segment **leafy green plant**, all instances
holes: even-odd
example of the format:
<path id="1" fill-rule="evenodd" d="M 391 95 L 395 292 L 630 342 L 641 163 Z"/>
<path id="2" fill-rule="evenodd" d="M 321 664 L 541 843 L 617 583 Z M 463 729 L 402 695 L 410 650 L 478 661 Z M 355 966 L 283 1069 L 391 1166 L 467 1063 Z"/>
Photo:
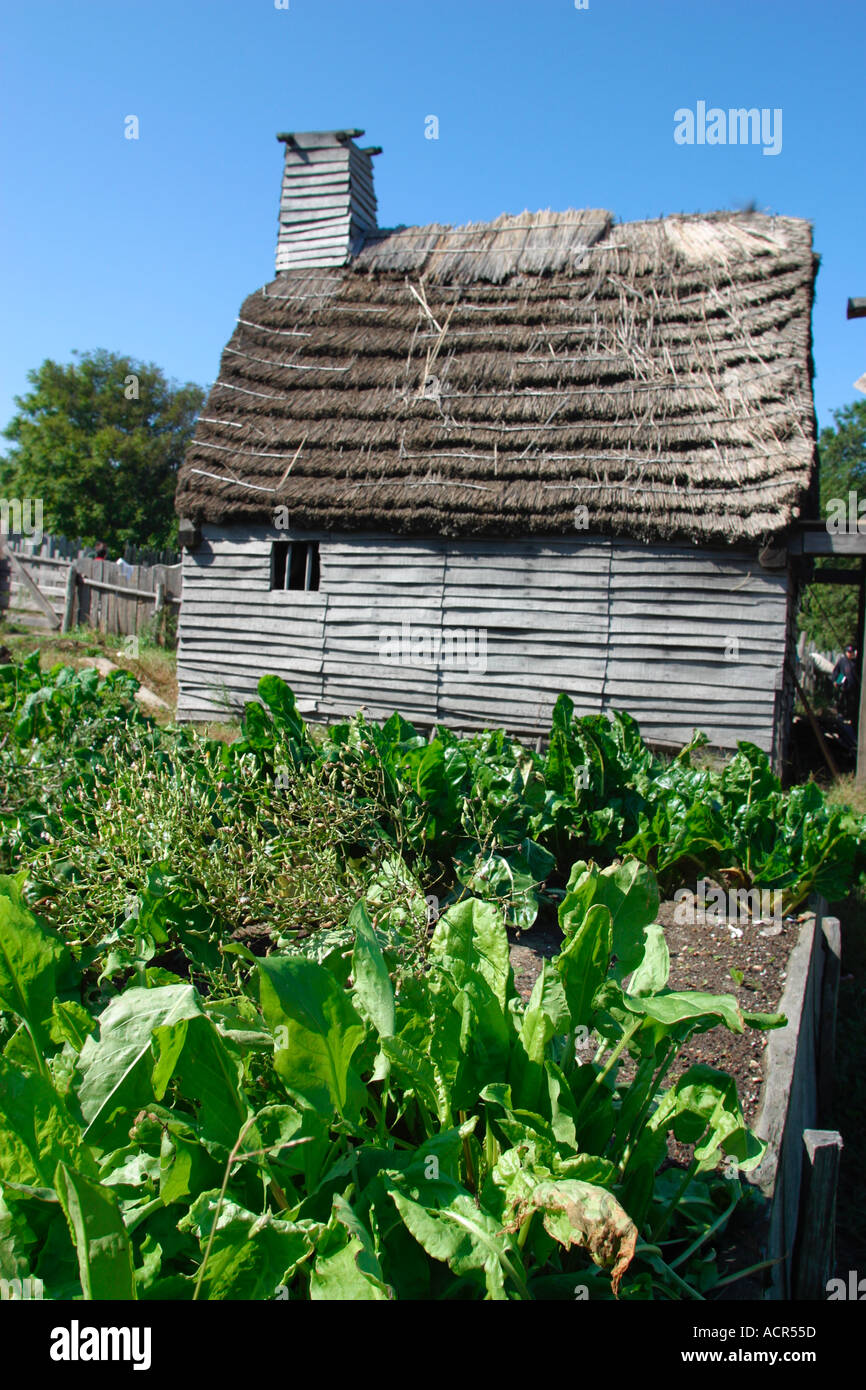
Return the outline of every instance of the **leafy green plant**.
<path id="1" fill-rule="evenodd" d="M 714 1246 L 743 1195 L 737 1176 L 760 1160 L 761 1146 L 746 1128 L 733 1081 L 722 1072 L 677 1061 L 696 1031 L 774 1026 L 781 1020 L 743 1013 L 732 996 L 671 991 L 657 897 L 692 875 L 709 874 L 729 886 L 781 888 L 788 909 L 816 889 L 832 894 L 860 871 L 864 820 L 807 785 L 783 793 L 764 754 L 747 743 L 719 771 L 693 765 L 700 736 L 671 763 L 655 758 L 628 717 L 578 719 L 567 696 L 557 701 L 547 754 L 531 752 L 498 730 L 460 739 L 442 727 L 429 742 L 397 713 L 380 728 L 359 717 L 313 733 L 285 683 L 266 676 L 231 745 L 153 724 L 135 705 L 135 678 L 57 667 L 45 676 L 36 656 L 0 669 L 0 856 L 14 876 L 0 880 L 0 1277 L 41 1276 L 51 1297 L 233 1298 L 521 1298 L 573 1298 L 576 1285 L 593 1298 L 707 1298 L 720 1286 Z M 510 972 L 507 927 L 526 928 L 557 905 L 563 946 L 523 1003 Z M 671 1137 L 693 1155 L 685 1169 L 667 1161 Z"/>
<path id="2" fill-rule="evenodd" d="M 318 963 L 300 954 L 273 954 L 257 962 L 233 999 L 210 1000 L 189 983 L 148 972 L 94 1013 L 87 1006 L 69 952 L 53 931 L 24 905 L 20 880 L 0 880 L 0 1005 L 16 1026 L 0 1060 L 0 1264 L 5 1278 L 28 1266 L 52 1297 L 209 1299 L 266 1297 L 384 1299 L 399 1297 L 525 1299 L 569 1296 L 582 1283 L 592 1297 L 705 1296 L 688 1278 L 707 1228 L 688 1221 L 688 1197 L 710 1209 L 717 1231 L 732 1211 L 737 1184 L 710 1177 L 724 1153 L 739 1173 L 758 1163 L 764 1148 L 746 1128 L 731 1078 L 708 1067 L 693 1067 L 665 1090 L 663 1079 L 688 1036 L 712 1027 L 775 1027 L 782 1019 L 742 1014 L 733 997 L 669 992 L 663 933 L 652 924 L 658 896 L 651 871 L 633 860 L 611 869 L 575 864 L 562 905 L 563 951 L 543 972 L 525 1006 L 515 992 L 504 922 L 494 904 L 468 898 L 444 913 L 432 935 L 426 973 L 395 973 L 394 941 L 376 930 L 363 903 L 352 911 L 353 948 Z M 668 1133 L 693 1146 L 693 1161 L 673 1192 L 662 1168 Z M 590 1036 L 599 1044 L 594 1057 L 581 1061 L 575 1043 Z M 629 1082 L 617 1075 L 626 1056 L 637 1070 Z"/>

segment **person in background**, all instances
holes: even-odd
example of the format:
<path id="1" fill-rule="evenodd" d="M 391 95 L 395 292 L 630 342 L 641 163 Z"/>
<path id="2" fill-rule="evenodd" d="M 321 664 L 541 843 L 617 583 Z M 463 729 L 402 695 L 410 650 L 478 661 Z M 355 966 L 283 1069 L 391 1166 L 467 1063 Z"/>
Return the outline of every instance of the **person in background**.
<path id="1" fill-rule="evenodd" d="M 859 680 L 856 663 L 857 653 L 855 645 L 849 642 L 846 646 L 843 655 L 839 657 L 833 669 L 832 677 L 840 711 L 844 719 L 852 720 L 856 714 Z"/>
<path id="2" fill-rule="evenodd" d="M 109 557 L 107 544 L 104 542 L 99 542 L 95 548 L 95 558 L 102 560 L 108 560 Z"/>

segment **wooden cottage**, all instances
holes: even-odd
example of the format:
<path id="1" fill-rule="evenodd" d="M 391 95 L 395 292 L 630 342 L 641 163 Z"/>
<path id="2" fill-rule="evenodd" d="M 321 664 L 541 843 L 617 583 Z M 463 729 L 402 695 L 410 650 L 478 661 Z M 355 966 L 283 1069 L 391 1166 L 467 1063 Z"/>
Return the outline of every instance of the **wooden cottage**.
<path id="1" fill-rule="evenodd" d="M 795 521 L 814 499 L 815 444 L 810 325 L 815 263 L 807 221 L 748 213 L 681 216 L 619 225 L 603 210 L 527 213 L 459 227 L 377 228 L 369 151 L 353 131 L 287 135 L 276 277 L 245 300 L 180 474 L 177 501 L 185 550 L 178 672 L 180 719 L 210 719 L 254 695 L 259 675 L 275 671 L 291 684 L 306 715 L 325 721 L 363 708 L 375 719 L 397 710 L 423 727 L 439 721 L 459 730 L 499 726 L 528 737 L 547 730 L 556 694 L 567 690 L 580 714 L 626 708 L 657 745 L 681 745 L 699 726 L 723 749 L 745 737 L 780 758 L 790 714 L 792 634 L 797 582 L 785 541 Z"/>

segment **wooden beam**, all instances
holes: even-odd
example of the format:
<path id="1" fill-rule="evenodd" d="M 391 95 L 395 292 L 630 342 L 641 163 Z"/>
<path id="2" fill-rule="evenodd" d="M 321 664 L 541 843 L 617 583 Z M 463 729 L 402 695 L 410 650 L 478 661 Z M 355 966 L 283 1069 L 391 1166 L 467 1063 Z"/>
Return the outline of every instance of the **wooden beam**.
<path id="1" fill-rule="evenodd" d="M 858 568 L 842 569 L 838 568 L 815 570 L 809 582 L 823 584 L 861 585 L 862 579 L 862 569 Z"/>
<path id="2" fill-rule="evenodd" d="M 824 530 L 813 532 L 804 532 L 802 536 L 803 553 L 809 555 L 825 555 L 829 554 L 866 555 L 866 534 L 853 531 L 843 532 L 830 532 Z"/>
<path id="3" fill-rule="evenodd" d="M 65 633 L 69 631 L 73 623 L 78 574 L 76 566 L 73 562 L 69 567 L 66 579 L 66 588 L 64 604 L 64 609 L 61 627 L 61 631 Z"/>
<path id="4" fill-rule="evenodd" d="M 155 603 L 157 594 L 153 591 L 145 590 L 129 586 L 100 581 L 84 576 L 81 581 L 88 587 L 113 594 L 118 594 L 124 597 L 133 597 Z M 165 598 L 165 603 L 179 603 L 180 599 L 166 593 Z"/>
<path id="5" fill-rule="evenodd" d="M 49 601 L 47 600 L 15 554 L 11 549 L 7 549 L 7 554 L 14 570 L 39 606 L 49 619 L 53 628 L 58 630 L 61 626 L 61 622 Z"/>
<path id="6" fill-rule="evenodd" d="M 822 1301 L 826 1299 L 826 1286 L 833 1273 L 835 1236 L 836 1199 L 842 1139 L 838 1132 L 806 1129 L 803 1133 L 805 1153 L 801 1191 L 801 1201 L 793 1270 L 793 1297 L 795 1301 Z"/>

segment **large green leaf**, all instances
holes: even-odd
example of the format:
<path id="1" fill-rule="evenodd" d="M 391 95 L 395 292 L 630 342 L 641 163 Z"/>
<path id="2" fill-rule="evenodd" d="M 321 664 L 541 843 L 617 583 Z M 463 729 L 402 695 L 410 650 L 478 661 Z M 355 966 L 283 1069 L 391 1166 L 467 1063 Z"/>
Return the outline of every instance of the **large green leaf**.
<path id="1" fill-rule="evenodd" d="M 285 681 L 273 674 L 267 674 L 259 680 L 257 688 L 261 698 L 271 711 L 276 727 L 299 742 L 307 743 L 307 733 L 305 724 L 299 713 L 294 693 Z"/>
<path id="2" fill-rule="evenodd" d="M 554 1037 L 569 1030 L 570 1016 L 564 987 L 560 978 L 549 962 L 545 961 L 541 972 L 536 980 L 522 1020 L 512 1057 L 509 1077 L 516 1107 L 536 1112 L 548 1098 L 548 1079 L 544 1065 L 548 1045 Z"/>
<path id="3" fill-rule="evenodd" d="M 94 1177 L 98 1174 L 95 1161 L 83 1141 L 80 1127 L 70 1112 L 64 1099 L 45 1076 L 18 1067 L 0 1055 L 0 1180 L 50 1188 L 58 1162 L 65 1162 Z"/>
<path id="4" fill-rule="evenodd" d="M 388 1301 L 394 1293 L 385 1282 L 372 1237 L 354 1210 L 344 1198 L 338 1194 L 334 1196 L 331 1220 L 317 1243 L 316 1261 L 310 1278 L 310 1298 L 314 1301 Z"/>
<path id="5" fill-rule="evenodd" d="M 313 1251 L 317 1227 L 311 1222 L 297 1223 L 280 1219 L 269 1212 L 255 1213 L 230 1200 L 220 1202 L 218 1192 L 205 1192 L 198 1197 L 181 1223 L 181 1229 L 193 1231 L 200 1242 L 203 1270 L 199 1296 L 209 1300 L 251 1300 L 272 1298 L 280 1284 L 288 1284 L 297 1268 Z"/>
<path id="6" fill-rule="evenodd" d="M 673 1028 L 677 1025 L 688 1025 L 692 1031 L 703 1031 L 722 1023 L 735 1032 L 744 1033 L 744 1020 L 735 997 L 731 995 L 716 995 L 694 991 L 687 991 L 652 995 L 645 998 L 637 998 L 625 994 L 622 999 L 627 1010 L 635 1014 L 643 1014 L 668 1028 Z"/>
<path id="7" fill-rule="evenodd" d="M 596 866 L 578 863 L 573 868 L 559 912 L 560 923 L 567 938 L 578 927 L 591 906 L 601 903 L 610 910 L 613 934 L 612 949 L 616 959 L 613 973 L 616 979 L 622 980 L 637 967 L 644 955 L 644 930 L 657 916 L 659 902 L 658 889 L 654 875 L 647 865 L 634 858 L 599 871 Z"/>
<path id="8" fill-rule="evenodd" d="M 663 928 L 657 924 L 651 924 L 645 928 L 645 947 L 643 959 L 629 981 L 628 990 L 630 995 L 638 997 L 655 994 L 666 987 L 670 969 L 670 958 Z"/>
<path id="9" fill-rule="evenodd" d="M 364 903 L 357 903 L 350 915 L 348 926 L 356 933 L 353 954 L 353 990 L 363 1012 L 372 1022 L 381 1040 L 392 1037 L 396 1030 L 396 1009 L 393 989 L 385 960 Z M 388 1071 L 387 1057 L 382 1052 L 372 1079 L 377 1080 L 384 1079 Z"/>
<path id="10" fill-rule="evenodd" d="M 508 924 L 522 930 L 528 930 L 535 922 L 539 908 L 538 890 L 555 866 L 555 857 L 533 840 L 524 837 L 516 848 L 500 851 L 482 850 L 475 844 L 453 856 L 458 880 L 474 894 L 486 900 L 498 903 Z"/>
<path id="11" fill-rule="evenodd" d="M 520 1288 L 520 1261 L 510 1239 L 495 1218 L 478 1206 L 468 1193 L 457 1193 L 447 1206 L 436 1209 L 425 1206 L 393 1187 L 390 1194 L 404 1223 L 411 1234 L 432 1258 L 448 1264 L 454 1274 L 463 1275 L 475 1272 L 483 1274 L 488 1299 L 505 1300 L 505 1279 L 509 1273 Z"/>
<path id="12" fill-rule="evenodd" d="M 98 1038 L 87 1037 L 77 1061 L 83 1077 L 77 1095 L 87 1126 L 84 1136 L 106 1148 L 111 1135 L 124 1126 L 123 1116 L 134 1113 L 153 1099 L 152 1070 L 153 1056 L 151 1046 L 154 1029 L 203 1014 L 201 1004 L 193 985 L 179 984 L 147 989 L 132 986 L 111 1002 L 100 1017 Z"/>
<path id="13" fill-rule="evenodd" d="M 242 1091 L 243 1061 L 229 1042 L 221 1037 L 211 1019 L 203 1014 L 154 1029 L 154 1043 L 159 1054 L 152 1075 L 153 1092 L 156 1100 L 162 1100 L 169 1081 L 174 1080 L 180 1094 L 194 1105 L 201 1134 L 205 1142 L 226 1149 L 232 1149 L 249 1114 L 249 1108 Z"/>
<path id="14" fill-rule="evenodd" d="M 0 875 L 0 1009 L 9 1010 L 25 1023 L 40 1054 L 50 1050 L 49 1030 L 54 1002 L 60 992 L 70 986 L 72 965 L 69 949 L 58 934 L 26 907 L 21 896 L 21 879 Z"/>
<path id="15" fill-rule="evenodd" d="M 383 1282 L 377 1282 L 367 1274 L 363 1265 L 368 1253 L 363 1241 L 345 1231 L 342 1237 L 343 1242 L 338 1249 L 317 1255 L 316 1262 L 310 1278 L 310 1300 L 315 1301 L 388 1301 L 390 1296 Z"/>
<path id="16" fill-rule="evenodd" d="M 744 1172 L 753 1168 L 761 1161 L 767 1145 L 756 1138 L 746 1126 L 739 1100 L 734 1079 L 725 1073 L 705 1065 L 694 1065 L 664 1095 L 650 1121 L 652 1130 L 663 1131 L 671 1127 L 678 1142 L 695 1145 L 694 1154 L 700 1170 L 714 1167 L 718 1163 L 720 1148 L 736 1159 L 739 1168 Z"/>
<path id="17" fill-rule="evenodd" d="M 439 918 L 429 948 L 429 958 L 447 971 L 460 989 L 477 973 L 484 979 L 503 1010 L 506 1006 L 510 973 L 510 961 L 508 939 L 501 913 L 495 905 L 475 899 L 467 899 L 450 908 Z"/>
<path id="18" fill-rule="evenodd" d="M 336 1110 L 342 1115 L 356 1115 L 363 1095 L 360 1080 L 351 1068 L 352 1057 L 365 1036 L 365 1026 L 346 992 L 326 968 L 301 957 L 269 956 L 259 962 L 260 999 L 266 1021 L 275 1035 L 275 1067 L 292 1092 L 305 1096 L 322 1111 Z"/>
<path id="19" fill-rule="evenodd" d="M 28 1222 L 19 1204 L 15 1203 L 10 1207 L 0 1192 L 0 1279 L 9 1280 L 30 1277 L 34 1261 L 32 1248 L 38 1245 L 38 1238 Z"/>
<path id="20" fill-rule="evenodd" d="M 50 1032 L 51 1039 L 60 1045 L 67 1041 L 76 1053 L 80 1052 L 86 1037 L 96 1030 L 97 1022 L 82 1006 L 73 1000 L 63 1001 L 55 999 L 53 1003 L 53 1014 Z"/>
<path id="21" fill-rule="evenodd" d="M 554 961 L 554 966 L 562 979 L 569 1010 L 572 1028 L 588 1025 L 591 1019 L 593 997 L 607 976 L 613 947 L 613 927 L 610 908 L 600 902 L 588 908 L 585 912 L 575 907 L 569 914 L 565 940 L 561 951 Z"/>
<path id="22" fill-rule="evenodd" d="M 137 1298 L 131 1244 L 122 1219 L 114 1192 L 62 1163 L 58 1163 L 54 1179 L 54 1185 L 66 1216 L 77 1254 L 82 1288 L 86 1300 L 133 1300 Z"/>
<path id="23" fill-rule="evenodd" d="M 452 1114 L 449 1088 L 431 1058 L 424 1052 L 406 1040 L 400 1037 L 383 1040 L 382 1047 L 393 1069 L 394 1079 L 402 1089 L 404 1094 L 414 1092 L 421 1104 L 445 1126 L 452 1125 Z"/>

